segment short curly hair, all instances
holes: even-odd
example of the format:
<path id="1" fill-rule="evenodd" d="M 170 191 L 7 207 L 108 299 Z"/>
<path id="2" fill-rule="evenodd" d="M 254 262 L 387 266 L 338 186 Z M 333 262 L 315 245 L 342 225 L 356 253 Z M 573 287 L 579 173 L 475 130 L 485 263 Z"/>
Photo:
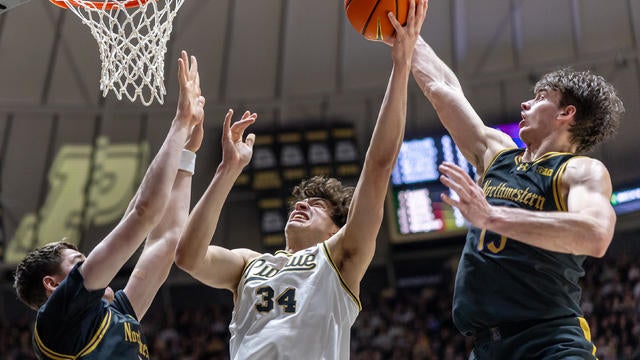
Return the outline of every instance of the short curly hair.
<path id="1" fill-rule="evenodd" d="M 295 186 L 292 192 L 292 196 L 289 201 L 290 212 L 294 210 L 296 202 L 309 198 L 316 197 L 328 200 L 332 206 L 332 210 L 331 217 L 333 221 L 338 227 L 342 227 L 346 222 L 349 208 L 354 191 L 354 187 L 343 185 L 338 179 L 321 176 L 316 176 L 302 181 L 299 185 Z"/>
<path id="2" fill-rule="evenodd" d="M 36 310 L 46 302 L 47 298 L 45 290 L 42 284 L 42 280 L 44 276 L 59 274 L 61 271 L 61 264 L 63 260 L 61 256 L 63 250 L 67 249 L 78 250 L 75 245 L 62 241 L 47 244 L 31 251 L 25 257 L 16 267 L 14 278 L 14 285 L 18 298 L 32 309 Z"/>
<path id="3" fill-rule="evenodd" d="M 594 74 L 589 71 L 574 71 L 568 67 L 545 74 L 536 84 L 534 88 L 534 93 L 547 89 L 558 90 L 562 95 L 560 106 L 572 105 L 576 107 L 575 122 L 570 129 L 571 142 L 577 145 L 576 151 L 580 153 L 590 151 L 593 147 L 614 134 L 625 111 L 623 103 L 619 98 L 614 87 L 601 76 Z"/>

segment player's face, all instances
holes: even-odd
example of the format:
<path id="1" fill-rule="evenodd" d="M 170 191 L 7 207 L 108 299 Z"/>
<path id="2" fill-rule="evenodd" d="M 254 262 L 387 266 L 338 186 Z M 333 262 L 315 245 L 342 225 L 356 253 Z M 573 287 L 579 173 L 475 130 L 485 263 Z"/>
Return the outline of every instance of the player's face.
<path id="1" fill-rule="evenodd" d="M 520 128 L 520 137 L 525 143 L 530 144 L 545 138 L 549 134 L 555 130 L 556 120 L 561 111 L 560 105 L 561 93 L 556 90 L 544 89 L 536 93 L 535 97 L 521 104 L 521 115 L 522 119 L 519 124 Z"/>
<path id="2" fill-rule="evenodd" d="M 289 215 L 285 230 L 286 232 L 294 231 L 298 232 L 303 231 L 314 237 L 316 241 L 324 241 L 332 234 L 337 232 L 338 228 L 331 218 L 332 205 L 328 200 L 317 197 L 312 197 L 296 202 L 294 209 Z"/>

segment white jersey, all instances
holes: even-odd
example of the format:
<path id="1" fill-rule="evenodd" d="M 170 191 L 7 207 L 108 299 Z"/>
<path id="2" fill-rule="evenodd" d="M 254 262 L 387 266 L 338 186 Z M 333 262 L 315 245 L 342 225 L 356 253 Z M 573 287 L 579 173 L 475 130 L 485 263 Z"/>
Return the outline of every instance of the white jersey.
<path id="1" fill-rule="evenodd" d="M 329 360 L 348 359 L 350 350 L 350 330 L 361 308 L 359 300 L 345 284 L 330 256 L 329 250 L 324 242 L 292 254 L 281 251 L 271 254 L 263 254 L 249 262 L 244 270 L 237 289 L 237 298 L 229 328 L 231 333 L 230 346 L 231 359 L 237 360 L 252 359 L 325 359 Z"/>

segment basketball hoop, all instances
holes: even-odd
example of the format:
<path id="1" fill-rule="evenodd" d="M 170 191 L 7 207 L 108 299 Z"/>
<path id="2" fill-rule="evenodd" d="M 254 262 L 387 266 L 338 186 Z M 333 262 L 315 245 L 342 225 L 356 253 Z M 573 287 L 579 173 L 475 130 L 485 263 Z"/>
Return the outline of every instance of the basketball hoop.
<path id="1" fill-rule="evenodd" d="M 173 19 L 185 0 L 125 0 L 119 1 L 49 0 L 55 5 L 73 11 L 91 31 L 99 46 L 100 57 L 102 66 L 100 86 L 104 97 L 112 89 L 119 101 L 124 93 L 133 103 L 138 97 L 145 106 L 150 105 L 155 98 L 161 105 L 166 92 L 164 81 L 164 56 L 167 50 L 166 46 L 172 30 Z"/>

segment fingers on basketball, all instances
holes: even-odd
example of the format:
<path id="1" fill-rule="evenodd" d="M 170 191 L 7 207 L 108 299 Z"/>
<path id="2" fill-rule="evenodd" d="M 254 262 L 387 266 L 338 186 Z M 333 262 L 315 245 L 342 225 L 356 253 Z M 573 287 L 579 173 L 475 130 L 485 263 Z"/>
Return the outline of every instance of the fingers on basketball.
<path id="1" fill-rule="evenodd" d="M 395 26 L 391 22 L 387 14 L 391 12 L 402 27 L 406 24 L 411 0 L 345 0 L 345 9 L 347 17 L 352 26 L 368 40 L 381 41 L 387 40 L 395 34 L 396 30 Z"/>

